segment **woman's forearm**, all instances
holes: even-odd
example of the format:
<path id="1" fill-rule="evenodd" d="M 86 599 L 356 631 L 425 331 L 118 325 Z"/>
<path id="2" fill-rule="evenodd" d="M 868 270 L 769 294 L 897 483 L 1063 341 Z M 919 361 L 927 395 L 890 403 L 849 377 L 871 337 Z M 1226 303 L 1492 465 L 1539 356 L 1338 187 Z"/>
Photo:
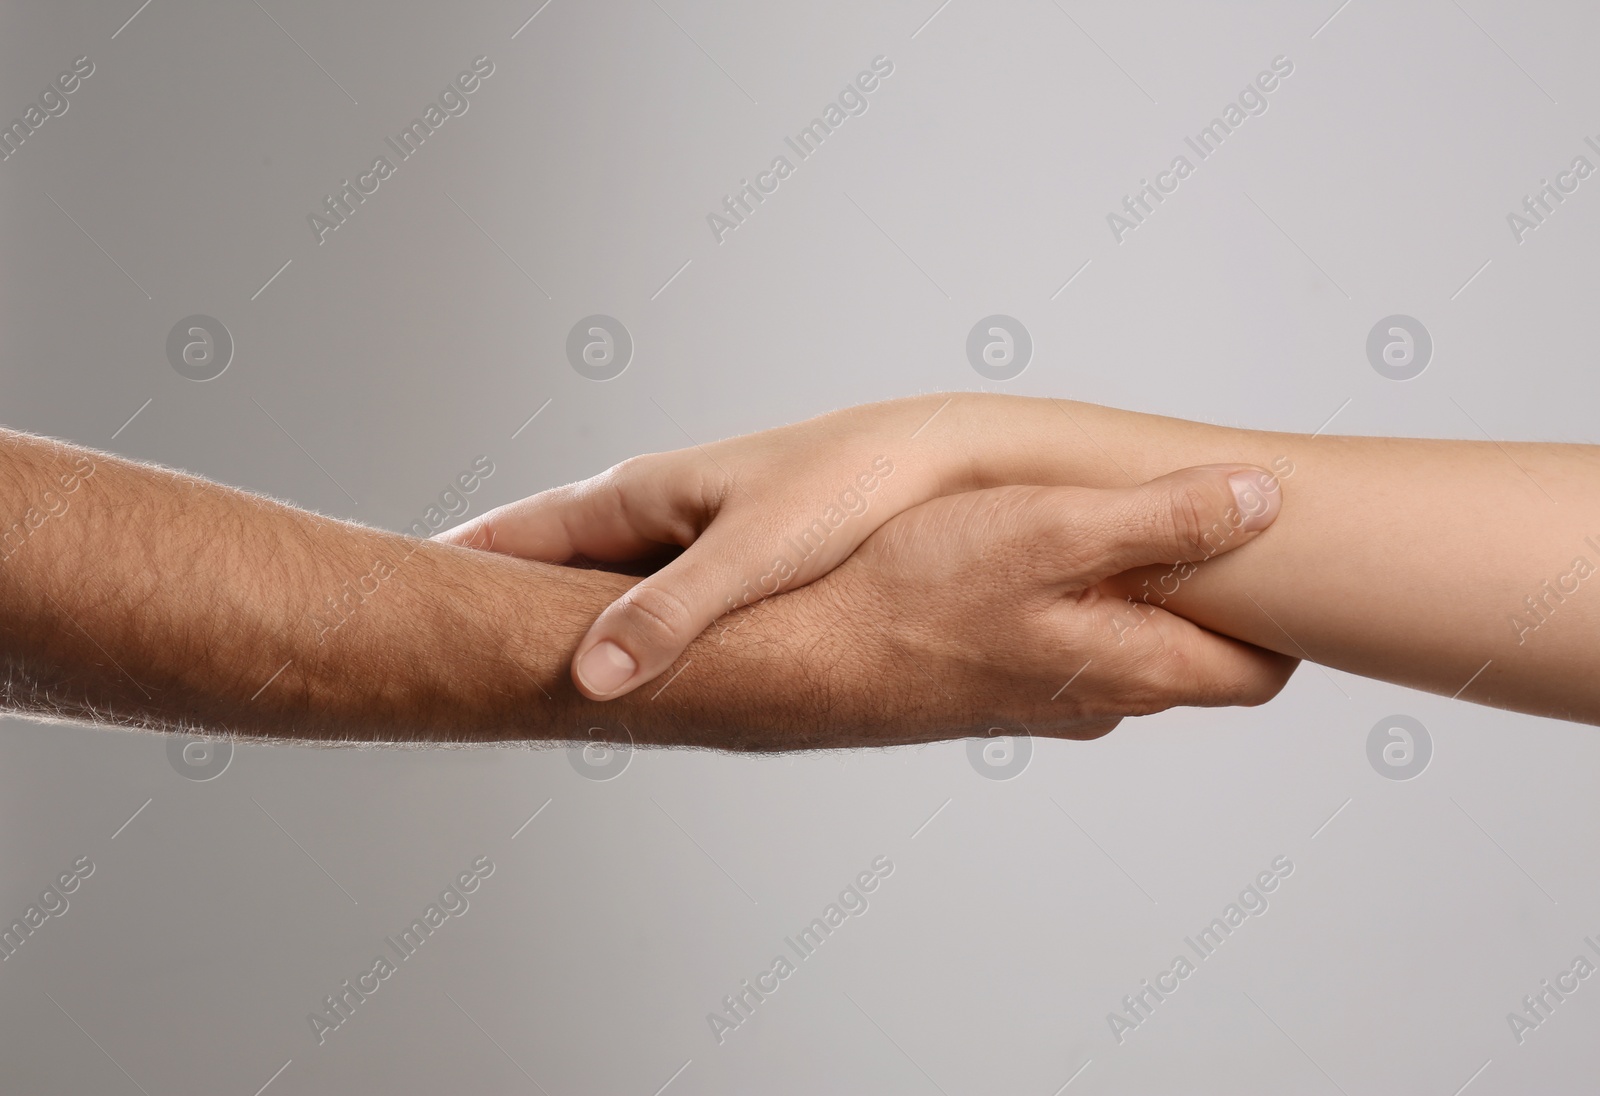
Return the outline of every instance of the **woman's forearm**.
<path id="1" fill-rule="evenodd" d="M 1277 471 L 1285 495 L 1276 525 L 1247 549 L 1201 565 L 1190 575 L 1167 568 L 1149 569 L 1121 580 L 1118 592 L 1165 607 L 1230 636 L 1358 674 L 1519 710 L 1600 724 L 1600 676 L 1594 668 L 1600 620 L 1600 450 L 1594 446 L 1321 436 L 1240 430 L 1063 401 L 1020 400 L 1016 412 L 1021 425 L 984 463 L 984 476 L 1101 486 L 1141 482 L 1184 466 L 1244 461 Z"/>

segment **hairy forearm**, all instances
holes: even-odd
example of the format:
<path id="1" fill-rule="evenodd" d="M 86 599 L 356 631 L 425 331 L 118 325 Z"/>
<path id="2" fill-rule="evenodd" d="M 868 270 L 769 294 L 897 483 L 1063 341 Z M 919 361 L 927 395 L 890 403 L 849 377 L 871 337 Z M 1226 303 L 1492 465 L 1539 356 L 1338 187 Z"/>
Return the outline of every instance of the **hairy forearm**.
<path id="1" fill-rule="evenodd" d="M 23 714 L 163 729 L 188 729 L 297 740 L 462 742 L 604 738 L 736 748 L 780 748 L 796 681 L 804 670 L 794 605 L 704 639 L 681 661 L 698 663 L 653 702 L 658 685 L 621 704 L 597 705 L 576 694 L 567 674 L 571 651 L 595 614 L 633 582 L 624 576 L 529 563 L 337 521 L 189 476 L 26 435 L 0 435 L 0 657 L 5 661 L 4 706 Z"/>
<path id="2" fill-rule="evenodd" d="M 1163 567 L 1128 577 L 1121 588 L 1236 638 L 1356 673 L 1438 692 L 1485 703 L 1600 723 L 1600 679 L 1592 671 L 1600 630 L 1600 568 L 1600 449 L 1592 446 L 1317 436 L 1232 429 L 1064 401 L 1022 400 L 1017 404 L 1018 431 L 985 472 L 1102 487 L 1143 481 L 1184 466 L 1245 461 L 1275 471 L 1283 479 L 1283 508 L 1273 527 L 1247 549 L 1207 562 L 1186 580 Z"/>

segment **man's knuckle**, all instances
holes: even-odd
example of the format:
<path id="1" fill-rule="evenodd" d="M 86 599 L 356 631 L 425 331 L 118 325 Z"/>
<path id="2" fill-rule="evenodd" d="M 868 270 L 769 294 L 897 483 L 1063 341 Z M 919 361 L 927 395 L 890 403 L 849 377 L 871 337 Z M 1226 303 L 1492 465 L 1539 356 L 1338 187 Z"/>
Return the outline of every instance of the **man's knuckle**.
<path id="1" fill-rule="evenodd" d="M 1098 553 L 1094 519 L 1090 516 L 1091 493 L 1073 488 L 1017 487 L 1005 488 L 993 510 L 977 526 L 985 542 L 993 545 L 997 557 L 1010 566 L 1024 565 L 1030 578 L 1040 580 L 1090 569 Z"/>
<path id="2" fill-rule="evenodd" d="M 1227 706 L 1254 707 L 1264 704 L 1276 695 L 1277 688 L 1265 679 L 1257 676 L 1237 683 Z"/>
<path id="3" fill-rule="evenodd" d="M 1165 514 L 1166 530 L 1173 545 L 1191 553 L 1204 554 L 1208 548 L 1206 537 L 1212 528 L 1211 505 L 1206 492 L 1193 484 L 1178 489 L 1171 498 Z"/>
<path id="4" fill-rule="evenodd" d="M 1274 698 L 1286 682 L 1286 677 L 1278 672 L 1276 667 L 1256 661 L 1214 660 L 1191 659 L 1175 653 L 1183 668 L 1172 676 L 1175 688 L 1169 687 L 1172 705 L 1207 707 L 1253 707 L 1262 705 Z"/>
<path id="5" fill-rule="evenodd" d="M 1253 707 L 1263 705 L 1276 697 L 1286 685 L 1292 669 L 1292 664 L 1287 668 L 1280 665 L 1258 665 L 1241 672 L 1233 687 L 1231 704 L 1236 706 Z"/>
<path id="6" fill-rule="evenodd" d="M 1175 644 L 1159 634 L 1140 645 L 1130 662 L 1130 676 L 1134 701 L 1140 709 L 1137 714 L 1154 714 L 1176 706 L 1201 704 L 1205 683 L 1201 675 L 1197 674 L 1194 660 L 1182 644 Z"/>

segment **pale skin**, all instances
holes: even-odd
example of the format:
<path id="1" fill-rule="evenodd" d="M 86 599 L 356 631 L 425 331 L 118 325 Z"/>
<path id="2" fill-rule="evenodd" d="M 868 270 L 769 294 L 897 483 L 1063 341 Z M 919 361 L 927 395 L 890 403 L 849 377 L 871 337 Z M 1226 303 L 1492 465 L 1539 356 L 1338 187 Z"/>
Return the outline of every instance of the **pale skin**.
<path id="1" fill-rule="evenodd" d="M 1121 718 L 1181 705 L 1261 704 L 1280 691 L 1296 659 L 1216 634 L 1162 609 L 1143 619 L 1105 583 L 1127 569 L 1174 559 L 1200 560 L 1253 545 L 1280 509 L 1266 473 L 1237 464 L 1187 470 L 1132 488 L 1007 486 L 935 499 L 880 525 L 844 564 L 799 591 L 744 608 L 684 644 L 645 688 L 600 704 L 571 685 L 571 657 L 593 618 L 636 583 L 625 575 L 532 562 L 337 521 L 188 475 L 20 433 L 0 431 L 0 706 L 30 717 L 296 741 L 443 743 L 602 740 L 754 750 L 883 745 L 1005 732 L 1088 738 L 1109 732 Z M 364 592 L 355 607 L 335 617 L 328 602 L 353 585 Z M 1231 483 L 1242 474 L 1254 494 L 1243 512 Z M 1203 543 L 1196 531 L 1220 526 L 1230 532 L 1221 544 Z"/>
<path id="2" fill-rule="evenodd" d="M 1600 581 L 1588 581 L 1600 561 L 1600 446 L 1315 436 L 1220 427 L 1060 400 L 962 394 L 923 396 L 852 408 L 776 430 L 626 462 L 599 476 L 500 508 L 441 536 L 449 541 L 535 559 L 634 559 L 669 545 L 688 549 L 602 612 L 577 647 L 573 681 L 595 699 L 623 697 L 651 679 L 728 607 L 816 580 L 927 501 L 1017 483 L 1128 488 L 1187 466 L 1240 461 L 1274 471 L 1283 485 L 1282 513 L 1261 543 L 1193 569 L 1153 568 L 1108 580 L 1099 589 L 1161 606 L 1219 633 L 1289 656 L 1462 699 L 1582 722 L 1600 723 L 1600 676 L 1592 671 L 1600 625 Z M 810 556 L 794 549 L 797 535 L 841 503 L 853 485 L 868 505 L 830 530 Z M 858 478 L 878 459 L 894 468 L 867 493 Z"/>

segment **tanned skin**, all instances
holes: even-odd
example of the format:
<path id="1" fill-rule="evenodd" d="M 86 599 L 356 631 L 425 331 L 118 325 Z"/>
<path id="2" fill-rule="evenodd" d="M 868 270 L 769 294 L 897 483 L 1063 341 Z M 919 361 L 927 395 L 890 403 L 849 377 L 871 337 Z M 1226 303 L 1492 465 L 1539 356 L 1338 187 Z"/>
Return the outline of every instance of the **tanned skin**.
<path id="1" fill-rule="evenodd" d="M 29 435 L 0 432 L 0 541 L 0 644 L 6 709 L 35 717 L 278 740 L 381 743 L 468 743 L 607 740 L 749 751 L 879 745 L 994 733 L 995 726 L 1074 738 L 1104 734 L 1122 717 L 1181 704 L 1261 703 L 1281 689 L 1295 662 L 1162 613 L 1130 643 L 1117 630 L 1134 610 L 1101 587 L 1115 572 L 1168 559 L 1204 559 L 1218 550 L 1195 540 L 1194 531 L 1225 519 L 1236 501 L 1228 482 L 1239 466 L 1191 470 L 1139 488 L 1104 490 L 1010 487 L 940 499 L 886 524 L 843 566 L 807 588 L 744 608 L 695 639 L 655 680 L 622 700 L 599 704 L 571 684 L 571 655 L 595 616 L 638 581 L 624 575 L 533 562 L 338 521 L 188 475 Z M 337 616 L 327 604 L 353 585 L 363 592 L 354 609 Z M 1246 546 L 1272 518 L 1266 513 L 1225 547 Z M 1093 665 L 1069 691 L 1060 686 L 1089 661 Z"/>

